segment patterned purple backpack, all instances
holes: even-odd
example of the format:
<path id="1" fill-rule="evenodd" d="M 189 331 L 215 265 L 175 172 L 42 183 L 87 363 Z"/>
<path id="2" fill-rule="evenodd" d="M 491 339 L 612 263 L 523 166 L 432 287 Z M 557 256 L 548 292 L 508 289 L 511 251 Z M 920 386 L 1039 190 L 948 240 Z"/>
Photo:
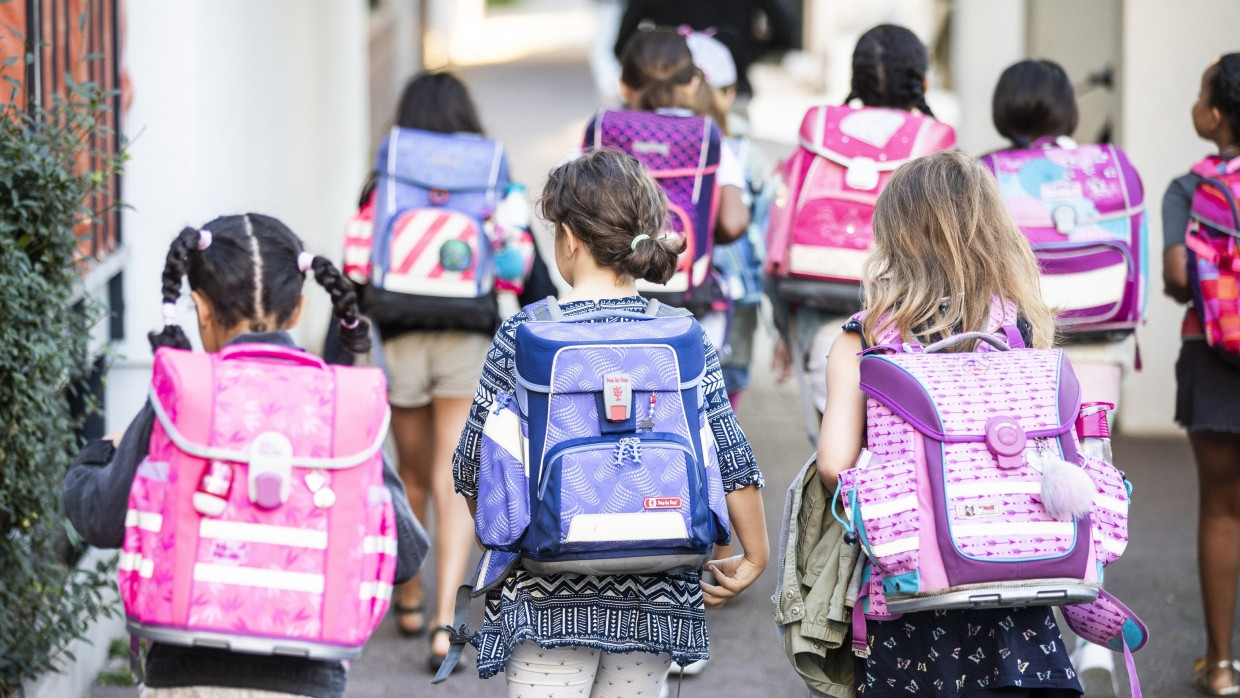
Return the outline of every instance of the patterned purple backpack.
<path id="1" fill-rule="evenodd" d="M 646 314 L 611 311 L 563 317 L 554 298 L 530 305 L 523 311 L 533 320 L 517 327 L 515 361 L 518 387 L 515 395 L 498 395 L 485 427 L 481 448 L 476 534 L 487 549 L 520 554 L 524 569 L 534 574 L 574 573 L 600 575 L 697 570 L 715 545 L 729 540 L 730 530 L 714 439 L 706 420 L 703 385 L 705 366 L 701 326 L 686 312 L 651 301 Z"/>
<path id="2" fill-rule="evenodd" d="M 668 196 L 668 227 L 687 242 L 676 272 L 664 286 L 638 280 L 638 289 L 645 295 L 679 307 L 690 306 L 699 307 L 710 306 L 715 300 L 710 278 L 715 222 L 718 204 L 716 173 L 720 162 L 722 142 L 719 129 L 709 117 L 629 110 L 602 110 L 588 125 L 583 145 L 585 149 L 615 149 L 630 154 L 644 164 Z"/>
<path id="3" fill-rule="evenodd" d="M 1015 307 L 994 303 L 988 332 L 963 332 L 925 347 L 902 342 L 898 331 L 888 327 L 861 359 L 861 387 L 867 394 L 867 445 L 854 468 L 841 473 L 836 497 L 842 500 L 847 539 L 860 543 L 869 560 L 854 622 L 854 649 L 865 651 L 864 618 L 889 619 L 907 611 L 1062 604 L 1074 630 L 1099 644 L 1128 652 L 1141 648 L 1148 633 L 1138 619 L 1112 597 L 1100 592 L 1103 567 L 1118 559 L 1127 545 L 1128 483 L 1113 465 L 1081 453 L 1074 428 L 1081 405 L 1079 384 L 1061 349 L 1027 349 L 1016 325 Z M 976 352 L 946 352 L 962 342 L 978 342 Z"/>
<path id="4" fill-rule="evenodd" d="M 1146 299 L 1148 256 L 1148 231 L 1141 179 L 1122 149 L 1109 144 L 1078 145 L 1067 138 L 1047 138 L 1037 140 L 1027 149 L 1004 150 L 983 157 L 980 161 L 996 175 L 1001 193 L 1017 225 L 1030 242 L 1042 270 L 1041 289 L 1047 304 L 1060 310 L 1058 321 L 1061 331 L 1075 337 L 1130 333 L 1142 318 Z"/>

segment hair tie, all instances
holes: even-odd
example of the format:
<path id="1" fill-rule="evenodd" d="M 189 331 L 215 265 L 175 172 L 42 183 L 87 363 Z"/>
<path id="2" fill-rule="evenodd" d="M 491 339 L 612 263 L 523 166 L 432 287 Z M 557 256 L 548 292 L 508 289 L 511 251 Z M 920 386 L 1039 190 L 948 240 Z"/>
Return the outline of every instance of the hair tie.
<path id="1" fill-rule="evenodd" d="M 166 302 L 161 305 L 162 316 L 165 327 L 178 324 L 176 322 L 176 304 Z"/>
<path id="2" fill-rule="evenodd" d="M 341 326 L 347 329 L 354 329 L 358 327 L 361 318 L 355 318 L 351 321 L 348 321 L 343 318 L 341 318 L 340 322 Z"/>
<path id="3" fill-rule="evenodd" d="M 644 234 L 640 234 L 633 239 L 631 243 L 631 250 L 635 251 L 638 244 L 644 240 L 648 240 L 651 239 L 650 235 Z"/>
<path id="4" fill-rule="evenodd" d="M 204 228 L 199 230 L 199 238 L 197 244 L 197 248 L 199 251 L 203 251 L 209 247 L 213 240 L 213 236 L 212 232 Z"/>
<path id="5" fill-rule="evenodd" d="M 304 273 L 310 270 L 315 256 L 311 252 L 303 251 L 297 256 L 297 265 L 300 271 Z"/>

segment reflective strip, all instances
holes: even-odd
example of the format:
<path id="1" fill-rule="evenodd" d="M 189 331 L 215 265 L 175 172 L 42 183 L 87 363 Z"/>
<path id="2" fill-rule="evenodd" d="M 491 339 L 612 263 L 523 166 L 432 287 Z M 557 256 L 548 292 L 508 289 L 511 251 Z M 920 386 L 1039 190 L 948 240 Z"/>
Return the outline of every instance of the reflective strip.
<path id="1" fill-rule="evenodd" d="M 1095 504 L 1101 508 L 1126 516 L 1129 510 L 1129 506 L 1127 502 L 1116 498 L 1103 495 L 1095 495 Z"/>
<path id="2" fill-rule="evenodd" d="M 1103 549 L 1117 556 L 1122 556 L 1126 548 L 1127 542 L 1126 540 L 1121 541 L 1108 536 L 1103 536 L 1101 539 L 1101 544 Z"/>
<path id="3" fill-rule="evenodd" d="M 989 481 L 947 484 L 946 489 L 950 499 L 996 495 L 1000 496 L 1015 494 L 1040 494 L 1042 485 L 1040 481 Z"/>
<path id="4" fill-rule="evenodd" d="M 791 273 L 815 277 L 823 277 L 848 280 L 859 280 L 862 276 L 863 267 L 870 254 L 870 250 L 860 250 L 830 247 L 792 244 L 789 250 L 789 269 Z"/>
<path id="5" fill-rule="evenodd" d="M 919 549 L 920 547 L 920 537 L 917 535 L 913 535 L 883 544 L 869 546 L 871 553 L 876 557 L 884 557 L 903 553 Z"/>
<path id="6" fill-rule="evenodd" d="M 1001 535 L 1031 535 L 1054 536 L 1073 536 L 1075 531 L 1075 522 L 1050 521 L 1046 522 L 996 522 L 984 524 L 954 524 L 951 529 L 953 536 L 957 539 L 972 537 L 991 537 Z"/>
<path id="7" fill-rule="evenodd" d="M 159 532 L 162 527 L 162 514 L 155 512 L 142 511 L 133 509 L 129 509 L 126 513 L 124 524 L 126 528 L 133 527 L 152 532 Z"/>
<path id="8" fill-rule="evenodd" d="M 323 593 L 325 586 L 325 576 L 321 574 L 291 572 L 280 570 L 199 563 L 194 566 L 194 580 L 209 583 L 220 583 L 307 593 Z"/>
<path id="9" fill-rule="evenodd" d="M 154 561 L 143 557 L 138 552 L 122 552 L 118 558 L 118 570 L 122 572 L 130 572 L 137 571 L 140 577 L 149 578 L 153 576 Z"/>
<path id="10" fill-rule="evenodd" d="M 393 586 L 380 581 L 373 581 L 371 582 L 364 582 L 360 585 L 359 592 L 359 597 L 362 601 L 376 599 L 387 601 L 392 597 Z"/>
<path id="11" fill-rule="evenodd" d="M 479 297 L 479 285 L 477 280 L 454 280 L 442 277 L 434 279 L 420 279 L 410 276 L 398 276 L 390 272 L 385 277 L 383 289 L 393 292 L 440 297 L 465 298 L 474 298 Z"/>
<path id="12" fill-rule="evenodd" d="M 579 514 L 573 517 L 565 541 L 573 543 L 588 542 L 685 540 L 689 538 L 682 514 L 677 511 L 653 511 L 647 512 L 605 514 Z"/>
<path id="13" fill-rule="evenodd" d="M 502 449 L 513 459 L 519 462 L 524 466 L 527 462 L 524 458 L 525 451 L 519 418 L 515 411 L 505 408 L 497 412 L 493 410 L 488 413 L 484 424 L 483 435 Z"/>
<path id="14" fill-rule="evenodd" d="M 229 521 L 206 517 L 201 520 L 199 533 L 200 537 L 254 543 L 282 545 L 311 549 L 322 550 L 327 548 L 328 536 L 327 532 L 264 524 Z"/>
<path id="15" fill-rule="evenodd" d="M 1084 309 L 1119 304 L 1123 300 L 1128 278 L 1128 265 L 1122 261 L 1117 264 L 1088 271 L 1073 273 L 1045 273 L 1041 275 L 1040 282 L 1043 299 L 1050 307 L 1062 310 Z"/>
<path id="16" fill-rule="evenodd" d="M 892 500 L 869 504 L 865 503 L 859 504 L 864 518 L 879 518 L 910 510 L 916 510 L 918 502 L 917 494 L 913 494 Z"/>
<path id="17" fill-rule="evenodd" d="M 363 541 L 363 554 L 370 554 L 381 553 L 390 556 L 395 556 L 397 553 L 397 542 L 394 538 L 385 536 L 366 536 Z"/>

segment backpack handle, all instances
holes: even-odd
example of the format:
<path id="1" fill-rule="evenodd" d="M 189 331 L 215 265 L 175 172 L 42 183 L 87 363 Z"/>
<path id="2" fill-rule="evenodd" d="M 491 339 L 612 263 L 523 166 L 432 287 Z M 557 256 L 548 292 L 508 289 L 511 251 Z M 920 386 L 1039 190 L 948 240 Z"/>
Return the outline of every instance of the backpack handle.
<path id="1" fill-rule="evenodd" d="M 965 341 L 974 340 L 974 339 L 983 341 L 1000 351 L 1007 351 L 1011 349 L 1007 342 L 993 334 L 973 331 L 957 334 L 938 341 L 925 347 L 923 351 L 927 353 L 940 351 Z"/>
<path id="2" fill-rule="evenodd" d="M 225 347 L 217 354 L 221 360 L 228 360 L 246 358 L 263 358 L 274 359 L 328 370 L 327 364 L 318 356 L 301 350 L 274 344 L 256 343 L 246 343 Z"/>

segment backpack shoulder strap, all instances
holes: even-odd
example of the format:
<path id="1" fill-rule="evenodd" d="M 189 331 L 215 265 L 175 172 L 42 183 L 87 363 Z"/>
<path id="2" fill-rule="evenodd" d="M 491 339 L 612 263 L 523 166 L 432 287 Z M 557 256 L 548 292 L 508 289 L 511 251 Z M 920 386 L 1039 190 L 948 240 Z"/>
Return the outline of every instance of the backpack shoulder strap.
<path id="1" fill-rule="evenodd" d="M 689 310 L 666 305 L 655 299 L 648 300 L 645 315 L 649 317 L 691 317 L 692 313 Z"/>
<path id="2" fill-rule="evenodd" d="M 560 321 L 563 317 L 562 311 L 555 297 L 549 296 L 545 298 L 525 306 L 522 310 L 530 321 L 549 322 L 555 322 Z"/>

